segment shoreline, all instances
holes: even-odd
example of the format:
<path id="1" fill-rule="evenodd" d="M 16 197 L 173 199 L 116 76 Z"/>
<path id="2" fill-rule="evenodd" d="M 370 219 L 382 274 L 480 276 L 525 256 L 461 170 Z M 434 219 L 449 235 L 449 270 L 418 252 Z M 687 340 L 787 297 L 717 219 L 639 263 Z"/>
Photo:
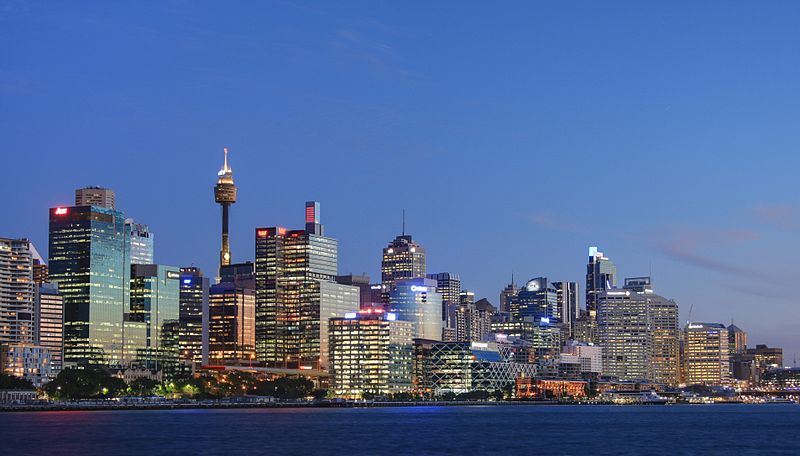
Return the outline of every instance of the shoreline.
<path id="1" fill-rule="evenodd" d="M 343 403 L 313 403 L 291 402 L 247 403 L 188 403 L 104 404 L 92 403 L 10 404 L 0 405 L 0 412 L 48 412 L 71 411 L 119 411 L 142 410 L 178 410 L 229 409 L 269 409 L 292 408 L 378 408 L 401 407 L 465 407 L 488 406 L 604 406 L 610 405 L 623 407 L 630 406 L 689 405 L 732 405 L 736 404 L 757 405 L 799 405 L 795 403 L 747 403 L 739 401 L 730 401 L 707 403 L 686 403 L 650 404 L 645 403 L 617 404 L 606 402 L 513 401 L 512 401 L 415 401 L 411 402 L 381 402 L 363 403 L 359 402 Z"/>

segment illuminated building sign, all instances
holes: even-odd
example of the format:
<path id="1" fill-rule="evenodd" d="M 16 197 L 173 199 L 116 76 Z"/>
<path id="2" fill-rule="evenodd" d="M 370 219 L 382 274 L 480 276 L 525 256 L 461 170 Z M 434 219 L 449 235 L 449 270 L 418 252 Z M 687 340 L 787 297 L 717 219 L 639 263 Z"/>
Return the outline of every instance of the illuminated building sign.
<path id="1" fill-rule="evenodd" d="M 411 289 L 412 292 L 426 292 L 428 291 L 428 287 L 424 286 L 420 286 L 412 285 L 410 289 Z"/>
<path id="2" fill-rule="evenodd" d="M 54 215 L 66 215 L 68 211 L 67 208 L 63 208 L 59 207 L 58 209 L 57 207 L 54 213 L 56 214 Z"/>
<path id="3" fill-rule="evenodd" d="M 183 284 L 191 284 L 192 281 L 191 278 L 185 278 L 187 279 L 183 279 Z"/>
<path id="4" fill-rule="evenodd" d="M 548 317 L 541 317 L 540 322 L 542 323 L 549 324 L 550 322 L 550 318 Z"/>
<path id="5" fill-rule="evenodd" d="M 354 319 L 357 317 L 357 313 L 355 312 L 347 312 L 349 313 L 345 313 L 344 318 L 347 319 Z"/>
<path id="6" fill-rule="evenodd" d="M 257 237 L 266 237 L 269 235 L 269 231 L 265 229 L 260 229 L 258 230 L 257 231 Z"/>
<path id="7" fill-rule="evenodd" d="M 703 325 L 691 324 L 689 324 L 688 327 L 690 329 L 698 329 L 703 328 Z"/>
<path id="8" fill-rule="evenodd" d="M 180 274 L 177 272 L 171 271 L 167 271 L 166 276 L 169 279 L 178 279 L 180 278 Z"/>
<path id="9" fill-rule="evenodd" d="M 386 319 L 390 321 L 396 321 L 397 317 L 395 313 L 391 313 L 391 312 L 386 314 Z"/>

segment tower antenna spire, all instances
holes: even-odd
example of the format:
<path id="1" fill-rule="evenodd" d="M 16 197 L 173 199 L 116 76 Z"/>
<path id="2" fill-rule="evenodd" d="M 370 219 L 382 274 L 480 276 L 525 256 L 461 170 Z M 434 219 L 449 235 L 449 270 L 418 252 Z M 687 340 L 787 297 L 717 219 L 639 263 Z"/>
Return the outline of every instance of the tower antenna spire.
<path id="1" fill-rule="evenodd" d="M 405 233 L 405 210 L 403 207 L 402 212 L 402 234 L 404 237 Z"/>

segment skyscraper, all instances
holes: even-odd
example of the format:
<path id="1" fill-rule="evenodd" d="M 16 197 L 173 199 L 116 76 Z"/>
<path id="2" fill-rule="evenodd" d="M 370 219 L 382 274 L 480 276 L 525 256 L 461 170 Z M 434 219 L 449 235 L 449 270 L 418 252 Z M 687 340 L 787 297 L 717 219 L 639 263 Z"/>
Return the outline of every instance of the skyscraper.
<path id="1" fill-rule="evenodd" d="M 557 304 L 560 315 L 560 319 L 571 338 L 574 325 L 580 314 L 580 309 L 578 305 L 579 286 L 577 282 L 553 282 L 553 286 L 556 291 Z"/>
<path id="2" fill-rule="evenodd" d="M 200 364 L 207 358 L 207 352 L 203 355 L 208 346 L 209 278 L 203 276 L 202 271 L 195 267 L 183 267 L 180 271 L 180 285 L 179 300 L 180 314 L 179 318 L 180 324 L 179 340 L 180 356 L 182 360 Z"/>
<path id="3" fill-rule="evenodd" d="M 589 258 L 587 266 L 586 283 L 586 309 L 590 320 L 595 320 L 597 311 L 597 295 L 603 291 L 610 289 L 615 288 L 617 284 L 616 278 L 617 272 L 614 263 L 595 247 L 589 247 Z"/>
<path id="4" fill-rule="evenodd" d="M 237 188 L 234 184 L 232 175 L 232 171 L 228 164 L 228 149 L 224 147 L 224 161 L 222 169 L 218 173 L 218 179 L 215 188 L 215 201 L 221 206 L 222 212 L 222 244 L 220 254 L 220 266 L 229 265 L 231 261 L 231 256 L 229 240 L 229 206 L 235 203 L 237 198 Z"/>
<path id="5" fill-rule="evenodd" d="M 477 341 L 485 341 L 491 331 L 491 327 L 492 317 L 496 310 L 489 301 L 484 298 L 475 303 L 472 299 L 466 300 L 457 308 L 456 315 L 456 335 L 455 340 L 468 342 Z"/>
<path id="6" fill-rule="evenodd" d="M 40 346 L 49 350 L 51 359 L 51 372 L 54 376 L 61 370 L 63 363 L 64 323 L 64 311 L 63 298 L 59 292 L 56 284 L 50 283 L 44 283 L 37 286 L 36 294 L 37 322 L 37 339 Z"/>
<path id="7" fill-rule="evenodd" d="M 255 359 L 256 351 L 255 316 L 255 298 L 253 290 L 240 287 L 233 283 L 223 282 L 211 286 L 209 290 L 208 335 L 208 364 L 224 364 L 237 363 Z"/>
<path id="8" fill-rule="evenodd" d="M 125 226 L 123 213 L 113 209 L 95 206 L 51 207 L 49 214 L 49 266 L 50 280 L 57 283 L 64 300 L 64 362 L 103 364 L 115 366 L 121 364 L 123 352 L 123 311 L 128 308 L 129 298 L 130 252 L 129 236 Z"/>
<path id="9" fill-rule="evenodd" d="M 396 280 L 393 288 L 389 294 L 389 303 L 390 311 L 396 313 L 398 319 L 413 322 L 413 337 L 422 339 L 441 340 L 443 324 L 441 316 L 441 296 L 436 290 L 436 281 L 424 278 Z"/>
<path id="10" fill-rule="evenodd" d="M 520 290 L 520 289 L 515 283 L 513 273 L 511 283 L 506 286 L 500 293 L 499 308 L 499 312 L 510 313 L 511 309 L 512 302 Z"/>
<path id="11" fill-rule="evenodd" d="M 716 323 L 698 323 L 690 322 L 686 327 L 686 344 L 685 348 L 687 379 L 688 384 L 723 385 L 729 382 L 729 346 L 727 329 L 724 325 Z"/>
<path id="12" fill-rule="evenodd" d="M 135 363 L 154 372 L 162 371 L 167 377 L 175 370 L 179 356 L 178 336 L 179 332 L 179 306 L 180 272 L 178 267 L 151 264 L 134 264 L 132 267 L 130 293 L 130 307 L 126 323 L 130 322 L 144 324 L 145 337 L 142 345 L 140 340 L 125 350 L 135 354 Z M 130 342 L 126 329 L 126 345 Z"/>
<path id="13" fill-rule="evenodd" d="M 296 367 L 326 368 L 328 324 L 330 318 L 341 317 L 347 312 L 357 311 L 360 306 L 359 287 L 337 283 L 338 240 L 325 236 L 319 216 L 319 203 L 309 201 L 305 206 L 306 229 L 290 231 L 282 227 L 256 228 L 256 333 L 258 359 L 273 365 Z"/>
<path id="14" fill-rule="evenodd" d="M 747 333 L 733 323 L 727 327 L 728 331 L 729 343 L 729 351 L 731 355 L 736 354 L 744 353 L 747 349 Z"/>
<path id="15" fill-rule="evenodd" d="M 679 345 L 680 335 L 679 312 L 678 305 L 673 301 L 656 294 L 650 277 L 625 278 L 624 289 L 638 294 L 647 300 L 652 346 L 651 360 L 652 364 L 652 380 L 656 382 L 671 385 L 677 385 L 680 381 L 680 350 Z"/>
<path id="16" fill-rule="evenodd" d="M 36 314 L 35 285 L 33 279 L 33 253 L 31 241 L 24 239 L 18 239 L 0 238 L 0 344 L 34 344 L 36 340 Z"/>
<path id="17" fill-rule="evenodd" d="M 381 269 L 382 273 L 382 283 L 390 288 L 399 280 L 418 278 L 422 278 L 426 277 L 426 258 L 424 248 L 419 244 L 414 242 L 411 235 L 402 234 L 394 239 L 388 246 L 383 249 Z"/>
<path id="18" fill-rule="evenodd" d="M 436 291 L 442 295 L 442 318 L 446 327 L 451 328 L 455 327 L 454 319 L 456 310 L 460 303 L 459 295 L 461 291 L 461 281 L 459 275 L 450 273 L 445 272 L 441 273 L 431 274 L 426 275 L 428 279 L 436 280 L 437 284 Z"/>
<path id="19" fill-rule="evenodd" d="M 92 206 L 110 209 L 115 209 L 115 194 L 113 190 L 95 186 L 91 186 L 75 190 L 75 206 Z"/>
<path id="20" fill-rule="evenodd" d="M 557 289 L 544 277 L 540 277 L 529 280 L 512 301 L 511 310 L 512 317 L 519 320 L 530 318 L 537 322 L 543 319 L 551 323 L 561 322 L 561 312 L 559 307 Z"/>
<path id="21" fill-rule="evenodd" d="M 652 380 L 652 335 L 650 329 L 650 309 L 646 297 L 630 290 L 610 289 L 599 292 L 592 297 L 596 299 L 597 339 L 603 351 L 603 373 L 624 380 Z"/>
<path id="22" fill-rule="evenodd" d="M 135 223 L 134 219 L 130 218 L 125 221 L 126 227 L 129 232 L 131 248 L 130 250 L 131 264 L 154 264 L 154 235 L 150 231 L 148 225 Z"/>

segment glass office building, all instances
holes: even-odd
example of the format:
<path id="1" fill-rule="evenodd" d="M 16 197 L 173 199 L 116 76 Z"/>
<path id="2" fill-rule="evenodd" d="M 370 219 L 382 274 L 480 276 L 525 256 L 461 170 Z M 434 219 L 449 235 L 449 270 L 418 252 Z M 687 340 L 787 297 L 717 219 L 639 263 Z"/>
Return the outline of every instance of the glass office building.
<path id="1" fill-rule="evenodd" d="M 114 209 L 94 206 L 76 206 L 72 207 L 54 207 L 49 210 L 49 268 L 50 280 L 57 283 L 64 300 L 64 364 L 92 363 L 117 367 L 121 365 L 123 356 L 123 315 L 128 307 L 129 299 L 130 249 L 129 234 L 125 226 L 123 213 Z"/>
<path id="2" fill-rule="evenodd" d="M 617 287 L 617 271 L 614 263 L 595 247 L 590 247 L 587 267 L 586 280 L 586 309 L 589 317 L 592 321 L 596 320 L 598 300 L 598 296 L 601 292 Z"/>
<path id="3" fill-rule="evenodd" d="M 154 234 L 149 229 L 148 225 L 136 223 L 133 219 L 127 219 L 125 223 L 129 232 L 131 248 L 130 246 L 131 264 L 154 264 Z"/>
<path id="4" fill-rule="evenodd" d="M 178 347 L 176 337 L 177 326 L 179 321 L 179 304 L 180 272 L 178 267 L 150 264 L 134 264 L 132 267 L 130 293 L 130 307 L 125 322 L 138 326 L 144 324 L 145 337 L 143 346 L 138 346 L 141 342 L 132 345 L 130 339 L 126 337 L 127 352 L 135 354 L 135 363 L 154 372 L 161 371 L 168 375 L 174 370 L 178 360 Z"/>
<path id="5" fill-rule="evenodd" d="M 209 278 L 204 277 L 202 271 L 195 267 L 183 267 L 180 272 L 180 289 L 179 293 L 180 321 L 179 340 L 180 356 L 182 360 L 198 363 L 202 363 L 207 357 L 207 351 L 204 358 L 204 350 L 208 345 L 207 319 L 208 311 L 209 285 Z"/>
<path id="6" fill-rule="evenodd" d="M 435 280 L 420 278 L 396 281 L 389 295 L 389 303 L 390 311 L 396 313 L 399 320 L 409 321 L 413 324 L 414 338 L 434 340 L 441 340 L 443 324 L 441 309 L 442 296 L 436 290 L 437 284 Z"/>
<path id="7" fill-rule="evenodd" d="M 520 320 L 528 318 L 538 321 L 543 318 L 553 323 L 561 322 L 561 310 L 559 306 L 557 289 L 544 277 L 540 277 L 529 280 L 526 284 L 512 300 L 511 309 L 511 315 L 513 319 Z"/>

